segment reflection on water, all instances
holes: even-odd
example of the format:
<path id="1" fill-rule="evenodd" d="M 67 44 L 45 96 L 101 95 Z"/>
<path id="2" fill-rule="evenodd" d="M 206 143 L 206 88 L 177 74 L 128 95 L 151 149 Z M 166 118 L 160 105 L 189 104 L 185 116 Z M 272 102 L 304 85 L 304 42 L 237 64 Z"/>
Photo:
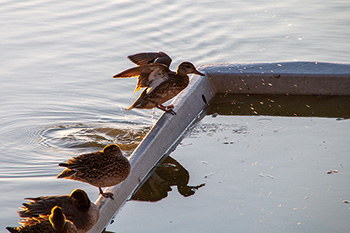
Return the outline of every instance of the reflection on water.
<path id="1" fill-rule="evenodd" d="M 189 173 L 179 162 L 172 158 L 173 157 L 168 156 L 162 163 L 157 166 L 157 168 L 154 172 L 148 179 L 132 196 L 131 200 L 144 201 L 155 202 L 167 197 L 169 192 L 172 190 L 170 186 L 176 186 L 178 191 L 182 196 L 187 197 L 193 195 L 197 190 L 205 185 L 204 183 L 196 186 L 189 186 L 188 184 L 190 177 Z"/>
<path id="2" fill-rule="evenodd" d="M 59 171 L 57 164 L 72 157 L 84 153 L 88 153 L 103 149 L 107 145 L 114 143 L 119 145 L 124 155 L 129 156 L 142 140 L 149 130 L 149 126 L 140 126 L 128 127 L 122 126 L 118 129 L 118 125 L 99 124 L 77 123 L 64 123 L 45 127 L 45 128 L 34 129 L 30 132 L 22 132 L 22 134 L 26 133 L 26 142 L 20 144 L 20 147 L 8 147 L 2 149 L 5 156 L 0 157 L 0 178 L 41 177 L 54 176 Z M 6 152 L 6 150 L 10 150 L 16 148 L 16 152 Z"/>
<path id="3" fill-rule="evenodd" d="M 228 94 L 229 95 L 222 94 L 215 96 L 215 97 L 210 104 L 208 112 L 209 115 L 214 114 L 213 117 L 217 114 L 224 115 L 258 115 L 281 116 L 323 117 L 344 118 L 350 118 L 350 96 L 307 96 L 275 95 L 262 95 Z"/>

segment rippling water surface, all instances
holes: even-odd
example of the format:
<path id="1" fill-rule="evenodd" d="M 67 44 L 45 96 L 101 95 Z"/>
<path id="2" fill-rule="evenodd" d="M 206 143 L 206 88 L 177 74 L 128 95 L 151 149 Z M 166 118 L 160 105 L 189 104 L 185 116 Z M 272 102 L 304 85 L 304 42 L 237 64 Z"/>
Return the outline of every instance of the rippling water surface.
<path id="1" fill-rule="evenodd" d="M 298 60 L 334 62 L 350 62 L 350 45 L 348 41 L 350 34 L 350 4 L 347 0 L 328 1 L 314 0 L 305 2 L 300 0 L 286 1 L 186 1 L 92 1 L 45 1 L 41 0 L 25 1 L 2 1 L 0 3 L 0 78 L 1 82 L 0 89 L 0 173 L 1 197 L 0 225 L 16 225 L 18 208 L 24 197 L 29 196 L 70 193 L 72 189 L 80 187 L 88 190 L 92 201 L 98 197 L 94 187 L 76 182 L 58 181 L 54 176 L 62 170 L 56 164 L 80 153 L 100 150 L 104 145 L 114 142 L 120 144 L 125 154 L 130 154 L 161 113 L 157 110 L 138 110 L 124 111 L 139 94 L 134 92 L 135 79 L 112 80 L 114 74 L 133 65 L 125 56 L 142 51 L 165 51 L 173 57 L 172 70 L 182 61 L 187 60 L 197 65 L 218 62 L 261 62 Z"/>

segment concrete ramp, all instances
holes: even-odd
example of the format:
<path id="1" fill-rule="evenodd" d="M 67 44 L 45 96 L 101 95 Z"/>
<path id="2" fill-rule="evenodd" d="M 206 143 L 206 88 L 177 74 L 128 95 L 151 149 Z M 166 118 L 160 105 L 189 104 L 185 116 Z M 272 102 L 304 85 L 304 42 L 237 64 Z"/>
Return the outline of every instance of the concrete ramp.
<path id="1" fill-rule="evenodd" d="M 114 200 L 101 197 L 95 202 L 100 210 L 100 218 L 96 224 L 88 233 L 97 233 L 102 231 L 121 207 L 148 176 L 156 164 L 162 160 L 163 156 L 172 152 L 176 147 L 187 128 L 196 121 L 201 119 L 205 114 L 208 104 L 216 94 L 222 93 L 227 94 L 270 94 L 293 95 L 333 95 L 350 96 L 350 64 L 340 64 L 309 62 L 283 62 L 279 63 L 259 63 L 237 64 L 233 63 L 221 64 L 209 64 L 199 67 L 200 72 L 205 72 L 206 76 L 192 76 L 189 86 L 172 101 L 175 107 L 176 116 L 166 113 L 162 115 L 132 154 L 130 160 L 132 169 L 128 178 L 122 183 L 106 190 L 114 194 Z"/>

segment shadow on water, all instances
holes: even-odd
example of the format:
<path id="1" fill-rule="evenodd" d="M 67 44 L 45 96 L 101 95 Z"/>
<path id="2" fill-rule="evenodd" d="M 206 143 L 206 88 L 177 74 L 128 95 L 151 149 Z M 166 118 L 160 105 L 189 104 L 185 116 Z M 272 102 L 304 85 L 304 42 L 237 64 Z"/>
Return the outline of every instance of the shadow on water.
<path id="1" fill-rule="evenodd" d="M 350 118 L 350 96 L 302 96 L 280 95 L 257 95 L 235 94 L 220 94 L 215 96 L 210 104 L 207 115 L 217 114 L 222 115 L 258 115 L 281 116 L 306 117 L 316 117 L 339 118 L 344 118 L 342 119 Z"/>
<path id="2" fill-rule="evenodd" d="M 178 193 L 184 197 L 188 197 L 194 195 L 199 188 L 205 186 L 205 183 L 200 184 L 195 186 L 188 185 L 190 178 L 189 172 L 177 161 L 173 157 L 167 156 L 164 160 L 155 167 L 150 173 L 150 175 L 136 191 L 131 195 L 130 201 L 156 202 L 168 197 L 168 193 L 172 190 L 171 186 L 176 186 Z M 101 233 L 115 233 L 112 231 L 107 231 L 105 228 Z M 111 224 L 113 224 L 115 220 L 111 220 Z"/>
<path id="3" fill-rule="evenodd" d="M 143 201 L 154 202 L 158 201 L 167 197 L 169 192 L 172 190 L 171 186 L 176 186 L 178 191 L 182 196 L 187 197 L 193 195 L 197 190 L 206 184 L 200 184 L 196 186 L 189 186 L 188 184 L 190 177 L 189 173 L 179 162 L 172 158 L 173 157 L 168 156 L 162 163 L 158 165 L 156 170 L 153 173 L 141 187 L 132 195 L 131 200 Z"/>

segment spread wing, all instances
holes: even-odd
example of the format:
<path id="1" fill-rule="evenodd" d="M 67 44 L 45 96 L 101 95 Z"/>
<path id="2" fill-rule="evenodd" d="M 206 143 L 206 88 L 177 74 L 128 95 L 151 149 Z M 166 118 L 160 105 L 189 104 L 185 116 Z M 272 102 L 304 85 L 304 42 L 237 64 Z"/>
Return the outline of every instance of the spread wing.
<path id="1" fill-rule="evenodd" d="M 34 198 L 25 198 L 30 201 L 32 202 L 26 203 L 22 203 L 24 207 L 23 206 L 23 210 L 19 211 L 18 213 L 20 217 L 30 217 L 42 215 L 46 215 L 50 214 L 52 208 L 57 205 L 63 207 L 68 206 L 66 205 L 71 205 L 71 202 L 69 196 L 66 195 L 62 196 L 46 196 Z"/>
<path id="2" fill-rule="evenodd" d="M 137 67 L 131 68 L 113 76 L 115 78 L 127 78 L 134 77 L 138 76 L 138 82 L 136 87 L 135 92 L 140 89 L 145 87 L 150 88 L 149 92 L 150 91 L 161 83 L 169 79 L 169 73 L 172 73 L 171 72 L 167 66 L 163 64 L 151 63 L 153 64 L 148 64 L 139 66 Z"/>
<path id="3" fill-rule="evenodd" d="M 21 218 L 19 223 L 23 225 L 23 226 L 27 226 L 28 224 L 28 226 L 33 225 L 39 223 L 43 221 L 48 221 L 49 219 L 49 215 L 41 215 L 37 217 L 25 218 Z"/>
<path id="4" fill-rule="evenodd" d="M 112 77 L 114 78 L 127 78 L 136 77 L 140 75 L 141 73 L 141 67 L 135 67 L 128 69 L 117 74 Z"/>
<path id="5" fill-rule="evenodd" d="M 163 52 L 146 52 L 144 53 L 139 53 L 131 55 L 128 56 L 128 57 L 131 61 L 139 66 L 154 63 L 167 65 L 165 66 L 169 67 L 172 61 L 171 57 L 170 59 L 170 56 Z"/>

